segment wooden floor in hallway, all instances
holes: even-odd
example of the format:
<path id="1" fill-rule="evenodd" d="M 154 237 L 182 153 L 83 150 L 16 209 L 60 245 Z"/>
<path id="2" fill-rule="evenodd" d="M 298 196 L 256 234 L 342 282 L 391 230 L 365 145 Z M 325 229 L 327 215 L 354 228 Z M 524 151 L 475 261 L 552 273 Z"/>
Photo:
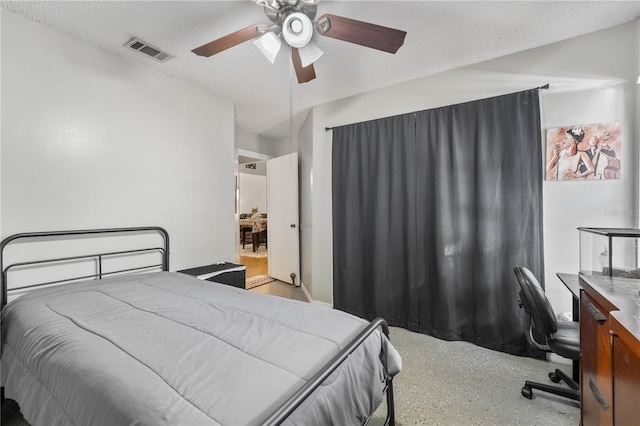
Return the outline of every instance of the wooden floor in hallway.
<path id="1" fill-rule="evenodd" d="M 246 266 L 246 278 L 248 278 L 259 275 L 268 275 L 268 257 L 261 258 L 257 258 L 245 256 L 240 256 L 240 263 Z"/>
<path id="2" fill-rule="evenodd" d="M 277 280 L 255 287 L 249 290 L 260 293 L 273 295 L 302 301 L 309 302 L 301 287 L 293 287 L 291 283 L 286 283 L 282 281 Z M 245 256 L 240 256 L 240 263 L 246 266 L 246 278 L 248 278 L 260 275 L 268 276 L 268 258 L 256 258 Z"/>

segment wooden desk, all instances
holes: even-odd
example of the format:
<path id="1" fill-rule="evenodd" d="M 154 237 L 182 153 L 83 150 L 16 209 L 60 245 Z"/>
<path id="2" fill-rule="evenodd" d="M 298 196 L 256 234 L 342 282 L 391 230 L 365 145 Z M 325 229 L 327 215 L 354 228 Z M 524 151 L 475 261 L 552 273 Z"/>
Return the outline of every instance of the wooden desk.
<path id="1" fill-rule="evenodd" d="M 579 300 L 581 287 L 580 282 L 579 276 L 576 274 L 560 273 L 556 273 L 558 277 L 569 290 L 572 294 L 573 298 L 572 313 L 573 321 L 579 321 Z"/>
<path id="2" fill-rule="evenodd" d="M 640 414 L 640 280 L 611 277 L 580 275 L 581 378 L 581 422 L 583 426 L 596 425 L 624 425 L 639 424 Z"/>
<path id="3" fill-rule="evenodd" d="M 572 295 L 572 317 L 573 321 L 579 321 L 580 315 L 580 294 L 581 286 L 579 277 L 577 274 L 557 273 L 558 277 L 569 290 Z M 580 383 L 580 361 L 573 360 L 572 365 L 572 377 L 575 382 Z"/>

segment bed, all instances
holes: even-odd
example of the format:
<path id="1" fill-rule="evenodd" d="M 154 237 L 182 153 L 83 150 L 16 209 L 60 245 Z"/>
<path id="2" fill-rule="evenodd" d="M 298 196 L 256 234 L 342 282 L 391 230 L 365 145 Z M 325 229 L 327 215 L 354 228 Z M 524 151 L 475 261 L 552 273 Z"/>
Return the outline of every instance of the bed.
<path id="1" fill-rule="evenodd" d="M 26 420 L 33 425 L 46 424 L 120 425 L 129 424 L 168 425 L 340 425 L 365 424 L 386 396 L 387 410 L 386 424 L 394 424 L 393 376 L 401 370 L 401 358 L 388 340 L 388 327 L 381 318 L 370 323 L 347 313 L 312 304 L 260 294 L 174 272 L 169 272 L 169 235 L 160 227 L 146 227 L 17 234 L 3 239 L 0 249 L 0 268 L 2 272 L 2 395 L 17 401 Z M 111 248 L 95 253 L 22 261 L 5 265 L 4 254 L 7 246 L 30 241 L 82 239 L 114 235 L 140 235 L 148 233 L 161 235 L 162 245 L 121 250 Z M 95 269 L 94 277 L 87 274 L 32 284 L 12 285 L 11 276 L 25 270 L 88 261 Z M 131 256 L 153 259 L 147 266 L 123 260 Z M 15 291 L 23 294 L 7 303 Z"/>

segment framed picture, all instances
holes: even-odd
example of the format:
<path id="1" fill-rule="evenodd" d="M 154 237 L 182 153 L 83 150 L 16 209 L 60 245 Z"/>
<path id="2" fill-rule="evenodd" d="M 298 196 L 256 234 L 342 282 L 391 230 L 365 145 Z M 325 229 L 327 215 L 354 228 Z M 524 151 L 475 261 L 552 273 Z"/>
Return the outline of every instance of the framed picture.
<path id="1" fill-rule="evenodd" d="M 621 163 L 621 122 L 569 126 L 547 129 L 546 138 L 546 180 L 554 181 L 608 179 L 619 179 Z"/>

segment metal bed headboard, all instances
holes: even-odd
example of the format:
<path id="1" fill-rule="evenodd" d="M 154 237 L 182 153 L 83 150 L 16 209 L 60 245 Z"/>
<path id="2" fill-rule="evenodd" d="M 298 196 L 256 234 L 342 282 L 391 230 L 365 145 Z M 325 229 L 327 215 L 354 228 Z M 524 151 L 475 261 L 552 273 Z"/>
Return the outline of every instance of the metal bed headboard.
<path id="1" fill-rule="evenodd" d="M 105 276 L 161 267 L 163 271 L 169 271 L 169 235 L 165 228 L 154 226 L 146 227 L 115 228 L 99 229 L 77 230 L 21 233 L 15 234 L 7 237 L 0 242 L 0 263 L 2 296 L 1 307 L 6 305 L 9 291 L 19 290 L 87 279 L 100 279 Z M 155 233 L 161 235 L 163 239 L 163 246 L 117 251 L 113 251 L 82 255 L 54 258 L 23 262 L 17 262 L 4 267 L 5 248 L 11 243 L 17 240 L 34 239 L 52 239 L 56 237 L 73 236 L 85 236 L 89 235 L 104 236 L 111 234 L 120 235 L 129 233 Z M 97 263 L 97 270 L 95 274 L 71 277 L 59 280 L 45 282 L 21 286 L 8 290 L 7 279 L 8 273 L 12 268 L 50 264 L 82 259 L 95 259 Z M 132 268 L 120 269 L 104 272 L 102 266 L 102 262 L 105 257 L 109 257 L 140 253 L 146 252 L 159 252 L 162 257 L 162 263 L 142 266 Z"/>

